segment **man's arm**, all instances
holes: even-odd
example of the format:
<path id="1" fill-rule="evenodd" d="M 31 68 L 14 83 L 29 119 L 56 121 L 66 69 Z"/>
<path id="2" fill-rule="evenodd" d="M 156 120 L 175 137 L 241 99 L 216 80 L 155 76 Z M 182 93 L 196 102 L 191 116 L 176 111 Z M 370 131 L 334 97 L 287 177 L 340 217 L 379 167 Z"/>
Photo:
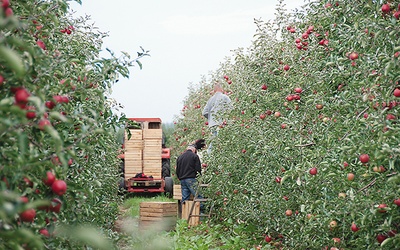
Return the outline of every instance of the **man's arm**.
<path id="1" fill-rule="evenodd" d="M 201 166 L 200 160 L 198 156 L 199 155 L 195 155 L 195 169 L 197 173 L 201 174 L 201 169 L 202 171 Z"/>
<path id="2" fill-rule="evenodd" d="M 177 159 L 176 164 L 176 168 L 175 170 L 177 178 L 179 179 L 180 177 L 181 160 L 180 157 L 181 159 L 180 155 Z"/>
<path id="3" fill-rule="evenodd" d="M 209 115 L 213 105 L 213 97 L 211 97 L 207 102 L 207 103 L 203 110 L 202 114 L 205 118 L 209 119 Z"/>
<path id="4" fill-rule="evenodd" d="M 208 119 L 209 115 L 209 111 L 210 107 L 209 108 L 209 103 L 208 101 L 202 112 L 202 115 L 206 118 Z"/>

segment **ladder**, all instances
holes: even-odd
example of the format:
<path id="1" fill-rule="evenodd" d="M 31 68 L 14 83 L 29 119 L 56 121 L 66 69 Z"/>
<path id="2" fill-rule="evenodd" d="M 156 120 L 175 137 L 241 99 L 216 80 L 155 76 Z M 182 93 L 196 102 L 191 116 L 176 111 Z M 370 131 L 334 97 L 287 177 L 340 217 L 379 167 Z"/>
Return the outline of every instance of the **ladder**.
<path id="1" fill-rule="evenodd" d="M 198 198 L 199 192 L 200 189 L 209 187 L 209 184 L 204 184 L 200 182 L 199 182 L 197 186 L 196 192 L 194 197 L 193 198 L 193 202 L 191 207 L 190 210 L 187 221 L 188 225 L 190 223 L 190 219 L 193 217 L 205 217 L 210 218 L 212 213 L 212 208 L 213 210 L 214 203 L 211 204 L 208 214 L 202 214 L 200 211 L 200 214 L 196 215 L 197 214 L 193 214 L 194 208 L 197 202 L 207 202 L 212 201 L 212 199 L 206 198 Z"/>

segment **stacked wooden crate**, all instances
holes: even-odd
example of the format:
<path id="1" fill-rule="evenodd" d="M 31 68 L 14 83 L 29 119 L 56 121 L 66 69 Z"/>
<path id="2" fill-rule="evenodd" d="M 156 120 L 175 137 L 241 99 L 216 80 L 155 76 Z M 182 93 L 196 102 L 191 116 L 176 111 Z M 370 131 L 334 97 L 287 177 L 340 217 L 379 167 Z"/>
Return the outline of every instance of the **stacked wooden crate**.
<path id="1" fill-rule="evenodd" d="M 158 125 L 153 123 L 149 123 L 143 130 L 143 172 L 148 176 L 152 176 L 155 178 L 161 178 L 162 170 L 162 160 L 161 156 L 162 146 L 162 133 L 161 124 Z"/>
<path id="2" fill-rule="evenodd" d="M 195 226 L 199 224 L 200 222 L 200 216 L 199 218 L 200 212 L 200 202 L 195 201 L 191 200 L 186 200 L 182 205 L 182 219 L 187 220 L 188 220 L 188 225 L 193 226 Z M 190 214 L 194 215 L 189 221 L 190 212 L 193 212 Z"/>
<path id="3" fill-rule="evenodd" d="M 174 228 L 176 224 L 177 218 L 178 208 L 178 204 L 175 202 L 140 202 L 140 221 L 139 226 L 143 229 L 155 228 L 163 230 L 170 230 Z"/>
<path id="4" fill-rule="evenodd" d="M 126 180 L 135 176 L 136 174 L 141 173 L 154 178 L 161 178 L 162 161 L 161 157 L 162 143 L 162 132 L 161 123 L 155 122 L 141 122 L 141 128 L 137 129 L 130 129 L 131 137 L 128 141 L 127 133 L 125 136 L 125 178 Z"/>
<path id="5" fill-rule="evenodd" d="M 131 137 L 129 141 L 127 136 L 129 135 L 125 134 L 125 154 L 124 158 L 125 162 L 125 178 L 126 180 L 133 177 L 138 173 L 142 173 L 143 169 L 143 142 L 143 129 L 130 129 Z"/>
<path id="6" fill-rule="evenodd" d="M 182 199 L 181 186 L 180 184 L 177 184 L 173 185 L 173 199 L 176 200 L 180 200 Z"/>

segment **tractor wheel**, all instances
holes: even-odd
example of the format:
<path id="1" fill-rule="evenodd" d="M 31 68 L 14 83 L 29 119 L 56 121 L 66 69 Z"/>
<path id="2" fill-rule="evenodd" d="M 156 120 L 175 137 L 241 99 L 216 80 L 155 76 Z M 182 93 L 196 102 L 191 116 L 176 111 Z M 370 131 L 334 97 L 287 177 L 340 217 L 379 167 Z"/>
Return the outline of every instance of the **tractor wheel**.
<path id="1" fill-rule="evenodd" d="M 165 177 L 169 177 L 171 176 L 170 171 L 170 159 L 162 159 L 162 177 L 167 178 Z"/>
<path id="2" fill-rule="evenodd" d="M 172 177 L 165 177 L 165 192 L 169 194 L 170 197 L 174 196 L 173 195 L 173 181 Z"/>
<path id="3" fill-rule="evenodd" d="M 118 185 L 119 183 L 118 193 L 120 194 L 124 194 L 126 191 L 125 183 L 125 179 L 122 177 L 121 176 L 119 181 Z"/>

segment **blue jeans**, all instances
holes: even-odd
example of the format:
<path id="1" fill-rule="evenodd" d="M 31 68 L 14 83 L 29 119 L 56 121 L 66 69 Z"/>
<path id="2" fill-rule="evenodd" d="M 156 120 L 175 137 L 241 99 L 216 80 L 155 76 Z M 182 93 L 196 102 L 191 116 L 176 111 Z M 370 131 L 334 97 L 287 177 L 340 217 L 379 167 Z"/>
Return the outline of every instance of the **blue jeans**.
<path id="1" fill-rule="evenodd" d="M 181 202 L 183 203 L 190 198 L 190 195 L 194 195 L 192 196 L 194 197 L 196 193 L 197 184 L 197 180 L 194 178 L 187 178 L 180 181 L 181 183 L 181 185 L 182 198 Z"/>
<path id="2" fill-rule="evenodd" d="M 195 196 L 196 194 L 197 184 L 197 180 L 194 178 L 188 178 L 180 181 L 181 183 L 181 187 L 182 197 L 181 201 L 182 205 L 186 200 L 189 200 L 191 194 L 192 196 L 196 198 Z M 203 197 L 199 194 L 197 194 L 197 198 L 201 198 L 200 199 Z M 201 202 L 200 205 L 201 211 L 203 207 L 203 205 Z"/>

